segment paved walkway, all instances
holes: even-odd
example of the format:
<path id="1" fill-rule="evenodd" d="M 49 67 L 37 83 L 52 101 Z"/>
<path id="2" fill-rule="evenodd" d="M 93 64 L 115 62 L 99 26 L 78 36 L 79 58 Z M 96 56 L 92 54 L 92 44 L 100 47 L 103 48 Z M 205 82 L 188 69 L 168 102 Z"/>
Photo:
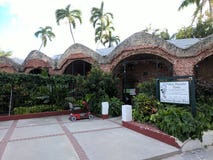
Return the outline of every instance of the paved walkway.
<path id="1" fill-rule="evenodd" d="M 13 159 L 22 160 L 66 160 L 131 160 L 154 159 L 159 159 L 164 158 L 179 152 L 177 148 L 143 135 L 121 126 L 121 120 L 117 118 L 104 120 L 97 118 L 93 120 L 81 120 L 74 122 L 69 121 L 68 116 L 57 116 L 40 118 L 16 120 L 14 121 L 6 121 L 0 122 L 0 160 L 15 160 Z"/>
<path id="2" fill-rule="evenodd" d="M 172 156 L 164 159 L 162 160 L 213 160 L 213 146 L 208 146 L 207 148 L 195 149 L 197 150 L 190 151 L 175 155 Z"/>

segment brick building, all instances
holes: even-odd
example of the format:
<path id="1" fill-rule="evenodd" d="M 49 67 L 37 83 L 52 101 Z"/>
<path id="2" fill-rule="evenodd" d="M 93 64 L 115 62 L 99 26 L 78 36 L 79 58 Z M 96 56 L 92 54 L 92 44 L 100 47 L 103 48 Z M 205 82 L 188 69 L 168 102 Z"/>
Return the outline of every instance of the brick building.
<path id="1" fill-rule="evenodd" d="M 134 34 L 125 40 L 116 47 L 112 49 L 106 49 L 104 54 L 101 52 L 94 51 L 81 44 L 75 44 L 71 46 L 61 55 L 53 59 L 44 54 L 39 51 L 31 51 L 22 64 L 15 63 L 12 59 L 5 57 L 0 57 L 0 72 L 19 73 L 17 72 L 32 73 L 36 74 L 41 73 L 42 69 L 46 69 L 50 75 L 59 74 L 77 74 L 86 75 L 94 64 L 99 66 L 105 72 L 110 72 L 124 80 L 124 76 L 125 74 L 126 88 L 134 88 L 138 83 L 154 78 L 162 76 L 177 76 L 194 75 L 196 78 L 208 81 L 213 82 L 213 34 L 203 39 L 193 39 L 171 40 L 166 41 L 155 36 L 143 32 L 139 32 Z"/>

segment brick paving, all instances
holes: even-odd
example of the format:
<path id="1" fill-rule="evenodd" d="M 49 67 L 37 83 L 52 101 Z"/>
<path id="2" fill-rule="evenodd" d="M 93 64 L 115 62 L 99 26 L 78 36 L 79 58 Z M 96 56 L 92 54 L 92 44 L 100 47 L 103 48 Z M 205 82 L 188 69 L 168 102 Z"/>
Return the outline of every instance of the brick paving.
<path id="1" fill-rule="evenodd" d="M 93 120 L 87 120 L 87 119 L 74 122 L 69 121 L 67 115 L 62 116 L 57 116 L 38 118 L 7 121 L 0 121 L 0 160 L 11 160 L 15 159 L 26 160 L 36 160 L 40 159 L 51 160 L 106 160 L 135 160 L 148 159 L 152 160 L 156 159 L 175 160 L 188 160 L 189 158 L 196 160 L 199 158 L 203 160 L 210 160 L 209 157 L 213 157 L 213 148 L 209 147 L 206 149 L 198 151 L 180 153 L 180 149 L 164 143 L 157 140 L 123 127 L 120 119 L 107 119 L 105 120 L 97 118 Z"/>

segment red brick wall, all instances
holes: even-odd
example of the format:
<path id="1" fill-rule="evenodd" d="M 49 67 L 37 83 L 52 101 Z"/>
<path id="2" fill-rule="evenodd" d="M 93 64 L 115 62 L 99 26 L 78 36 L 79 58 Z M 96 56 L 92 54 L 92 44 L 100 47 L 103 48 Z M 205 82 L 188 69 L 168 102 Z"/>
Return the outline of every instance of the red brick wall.
<path id="1" fill-rule="evenodd" d="M 194 59 L 190 58 L 180 58 L 176 60 L 173 65 L 173 76 L 181 76 L 192 75 L 194 74 L 193 67 L 193 63 L 195 62 L 191 61 Z"/>
<path id="2" fill-rule="evenodd" d="M 82 60 L 91 64 L 95 64 L 99 65 L 101 69 L 105 72 L 117 72 L 115 71 L 123 60 L 124 61 L 130 57 L 140 55 L 146 54 L 158 56 L 160 57 L 169 63 L 171 63 L 173 68 L 173 74 L 171 75 L 178 76 L 193 75 L 197 72 L 197 76 L 205 77 L 211 77 L 211 73 L 210 75 L 208 71 L 212 72 L 212 58 L 207 61 L 208 57 L 213 56 L 213 49 L 210 44 L 208 48 L 202 49 L 198 48 L 198 49 L 191 50 L 192 54 L 188 57 L 183 58 L 185 52 L 183 49 L 182 57 L 176 57 L 176 50 L 171 49 L 170 52 L 165 49 L 164 50 L 165 46 L 152 46 L 144 44 L 135 46 L 125 47 L 108 59 L 107 62 L 99 64 L 97 61 L 87 54 L 79 53 L 70 54 L 58 64 L 57 68 L 48 62 L 41 59 L 31 59 L 26 62 L 23 67 L 23 71 L 28 74 L 32 69 L 39 68 L 49 68 L 49 75 L 56 74 L 63 74 L 67 66 L 74 61 L 78 60 Z M 144 62 L 144 64 L 137 65 L 133 66 L 135 67 L 134 73 L 132 70 L 130 76 L 138 80 L 138 81 L 142 81 L 156 76 L 157 75 L 170 75 L 165 67 L 158 71 L 154 70 L 156 63 L 152 64 L 149 62 Z M 11 65 L 2 63 L 0 66 L 0 72 L 4 72 L 15 73 L 18 69 Z M 198 69 L 193 66 L 199 66 Z M 169 53 L 173 51 L 175 53 Z"/>
<path id="3" fill-rule="evenodd" d="M 19 72 L 15 70 L 14 67 L 10 66 L 4 66 L 0 65 L 0 72 L 12 73 L 16 73 Z"/>
<path id="4" fill-rule="evenodd" d="M 32 70 L 36 68 L 52 68 L 52 67 L 49 63 L 44 61 L 40 59 L 32 59 L 28 61 L 24 64 L 24 72 L 27 73 L 28 73 Z"/>
<path id="5" fill-rule="evenodd" d="M 101 70 L 102 70 L 107 73 L 110 73 L 111 71 L 111 64 L 101 64 L 100 66 Z"/>
<path id="6" fill-rule="evenodd" d="M 80 53 L 75 53 L 77 54 L 71 54 L 65 59 L 60 63 L 58 67 L 59 67 L 57 71 L 55 73 L 59 74 L 63 74 L 67 67 L 73 62 L 77 60 L 82 60 L 91 64 L 92 66 L 92 64 L 96 64 L 97 62 L 90 57 L 84 54 Z"/>
<path id="7" fill-rule="evenodd" d="M 210 56 L 200 62 L 196 65 L 195 64 L 194 70 L 196 78 L 202 80 L 213 81 L 213 55 L 211 56 Z"/>
<path id="8" fill-rule="evenodd" d="M 176 59 L 173 66 L 173 75 L 176 76 L 194 75 L 195 75 L 195 66 L 201 62 L 202 62 L 202 67 L 204 71 L 206 69 L 207 72 L 202 74 L 203 77 L 208 76 L 210 70 L 211 70 L 213 62 L 212 58 L 210 59 L 206 57 L 211 57 L 213 56 L 213 47 L 212 49 L 201 51 L 200 52 L 195 54 L 196 56 L 185 58 L 176 58 Z M 206 60 L 209 59 L 208 61 Z"/>
<path id="9" fill-rule="evenodd" d="M 18 72 L 14 67 L 9 64 L 0 64 L 0 72 L 14 73 Z"/>
<path id="10" fill-rule="evenodd" d="M 119 62 L 120 62 L 126 58 L 127 58 L 134 55 L 143 54 L 147 54 L 156 55 L 161 57 L 172 63 L 174 62 L 176 58 L 175 56 L 171 54 L 159 47 L 142 46 L 137 46 L 134 48 L 135 47 L 129 48 L 128 48 L 124 50 L 119 54 L 112 59 L 111 67 L 111 71 L 117 66 Z"/>

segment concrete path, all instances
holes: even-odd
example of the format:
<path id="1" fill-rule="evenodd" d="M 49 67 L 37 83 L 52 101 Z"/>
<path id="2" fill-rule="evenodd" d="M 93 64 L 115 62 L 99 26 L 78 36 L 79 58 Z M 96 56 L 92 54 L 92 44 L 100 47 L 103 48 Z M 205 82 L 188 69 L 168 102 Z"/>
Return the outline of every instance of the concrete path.
<path id="1" fill-rule="evenodd" d="M 121 126 L 121 119 L 119 118 L 109 119 L 105 120 L 97 118 L 93 120 L 81 120 L 74 122 L 68 121 L 68 115 L 57 116 L 41 118 L 27 119 L 0 122 L 0 160 L 44 160 L 131 160 L 154 159 L 161 159 L 175 154 L 179 152 L 179 149 L 143 135 Z"/>
<path id="2" fill-rule="evenodd" d="M 208 146 L 207 148 L 203 148 L 190 151 L 184 152 L 183 153 L 171 156 L 172 157 L 165 158 L 162 160 L 213 160 L 213 146 Z"/>

